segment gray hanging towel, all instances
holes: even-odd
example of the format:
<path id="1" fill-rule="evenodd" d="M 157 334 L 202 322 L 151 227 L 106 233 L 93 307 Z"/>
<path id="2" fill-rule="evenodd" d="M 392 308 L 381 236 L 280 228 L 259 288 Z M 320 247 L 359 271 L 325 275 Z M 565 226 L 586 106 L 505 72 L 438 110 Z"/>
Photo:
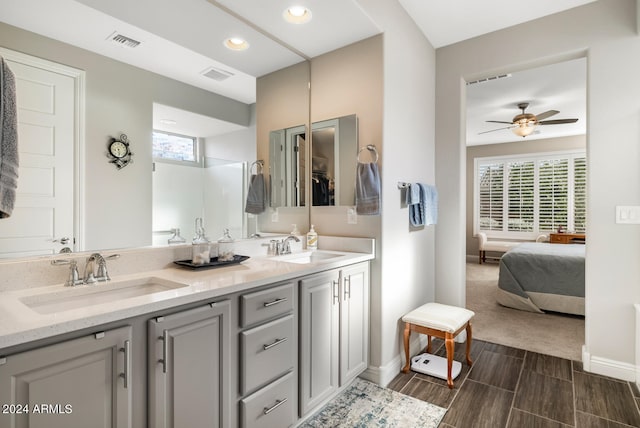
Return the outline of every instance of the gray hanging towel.
<path id="1" fill-rule="evenodd" d="M 16 94 L 15 77 L 4 59 L 0 56 L 0 218 L 7 218 L 12 214 L 15 203 L 18 177 L 18 144 Z"/>
<path id="2" fill-rule="evenodd" d="M 257 174 L 252 174 L 251 177 L 246 201 L 245 212 L 253 214 L 259 214 L 265 211 L 267 203 L 266 198 L 266 189 L 264 176 L 261 172 Z"/>
<path id="3" fill-rule="evenodd" d="M 356 212 L 360 215 L 380 215 L 380 191 L 381 187 L 379 173 L 377 163 L 363 163 L 357 162 L 356 185 Z"/>

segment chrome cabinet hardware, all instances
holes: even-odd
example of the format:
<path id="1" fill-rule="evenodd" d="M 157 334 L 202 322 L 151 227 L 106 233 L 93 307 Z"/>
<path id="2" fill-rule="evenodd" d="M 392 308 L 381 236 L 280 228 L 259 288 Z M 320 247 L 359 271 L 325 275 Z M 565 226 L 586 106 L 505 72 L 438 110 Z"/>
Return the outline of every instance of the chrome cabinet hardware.
<path id="1" fill-rule="evenodd" d="M 130 371 L 130 341 L 125 339 L 124 347 L 119 349 L 119 351 L 124 353 L 124 356 L 123 360 L 124 364 L 124 372 L 120 373 L 119 377 L 123 378 L 123 385 L 126 390 L 128 388 Z"/>
<path id="2" fill-rule="evenodd" d="M 285 336 L 284 338 L 278 339 L 276 339 L 273 343 L 265 345 L 263 345 L 263 348 L 265 351 L 274 347 L 282 343 L 287 341 L 287 339 Z"/>
<path id="3" fill-rule="evenodd" d="M 278 408 L 280 406 L 287 402 L 288 400 L 289 399 L 285 398 L 281 400 L 276 400 L 275 404 L 273 406 L 264 408 L 263 413 L 265 415 L 267 415 Z"/>
<path id="4" fill-rule="evenodd" d="M 95 335 L 94 336 L 94 338 L 97 340 L 104 338 L 106 335 L 104 331 L 93 334 Z"/>
<path id="5" fill-rule="evenodd" d="M 339 281 L 334 280 L 333 282 L 332 280 L 333 292 L 333 304 L 337 304 L 335 303 L 339 302 Z"/>
<path id="6" fill-rule="evenodd" d="M 163 354 L 162 359 L 161 359 L 157 361 L 163 365 L 163 373 L 167 373 L 168 358 L 169 352 L 169 334 L 168 330 L 164 330 L 163 335 L 158 337 L 158 339 L 163 341 Z"/>
<path id="7" fill-rule="evenodd" d="M 276 305 L 280 303 L 286 302 L 289 299 L 285 298 L 278 298 L 270 302 L 266 302 L 262 305 L 265 307 L 270 307 Z"/>
<path id="8" fill-rule="evenodd" d="M 350 297 L 350 277 L 345 277 L 343 281 L 344 287 L 344 301 L 348 300 Z"/>

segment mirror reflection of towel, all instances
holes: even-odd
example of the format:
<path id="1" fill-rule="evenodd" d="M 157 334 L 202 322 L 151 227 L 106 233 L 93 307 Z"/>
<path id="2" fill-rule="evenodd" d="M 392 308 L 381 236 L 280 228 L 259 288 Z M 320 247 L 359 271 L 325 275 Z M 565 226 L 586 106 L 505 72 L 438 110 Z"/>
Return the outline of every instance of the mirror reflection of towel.
<path id="1" fill-rule="evenodd" d="M 358 162 L 357 166 L 356 181 L 356 212 L 360 215 L 380 215 L 380 190 L 381 186 L 377 163 L 362 163 Z"/>
<path id="2" fill-rule="evenodd" d="M 5 218 L 10 216 L 13 210 L 15 202 L 18 176 L 18 148 L 16 94 L 15 77 L 13 73 L 9 68 L 4 59 L 0 56 L 0 218 Z"/>
<path id="3" fill-rule="evenodd" d="M 250 181 L 245 208 L 245 212 L 253 214 L 259 214 L 265 211 L 267 203 L 266 198 L 266 190 L 264 176 L 261 172 L 258 174 L 252 174 Z"/>

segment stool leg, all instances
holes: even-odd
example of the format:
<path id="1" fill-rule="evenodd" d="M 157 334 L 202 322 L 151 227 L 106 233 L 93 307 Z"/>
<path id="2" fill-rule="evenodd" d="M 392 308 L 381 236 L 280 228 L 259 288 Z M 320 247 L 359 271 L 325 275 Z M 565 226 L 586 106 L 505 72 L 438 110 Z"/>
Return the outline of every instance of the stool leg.
<path id="1" fill-rule="evenodd" d="M 455 350 L 454 345 L 454 341 L 453 336 L 448 331 L 446 334 L 445 343 L 447 355 L 447 385 L 451 390 L 454 386 L 452 378 L 452 368 L 453 358 Z"/>
<path id="2" fill-rule="evenodd" d="M 467 363 L 470 367 L 472 365 L 472 361 L 470 357 L 470 353 L 472 344 L 472 329 L 471 324 L 472 323 L 468 322 L 466 328 L 467 337 L 466 342 L 466 357 Z"/>
<path id="3" fill-rule="evenodd" d="M 483 251 L 481 250 L 479 250 L 479 264 L 482 264 L 483 255 Z"/>
<path id="4" fill-rule="evenodd" d="M 428 342 L 426 350 L 426 353 L 431 353 L 432 345 L 432 338 L 429 334 L 428 336 L 427 334 Z"/>
<path id="5" fill-rule="evenodd" d="M 411 324 L 409 323 L 405 323 L 404 338 L 404 348 L 406 359 L 406 363 L 402 370 L 403 373 L 407 373 L 409 370 L 410 366 L 409 343 L 410 336 L 411 330 Z"/>

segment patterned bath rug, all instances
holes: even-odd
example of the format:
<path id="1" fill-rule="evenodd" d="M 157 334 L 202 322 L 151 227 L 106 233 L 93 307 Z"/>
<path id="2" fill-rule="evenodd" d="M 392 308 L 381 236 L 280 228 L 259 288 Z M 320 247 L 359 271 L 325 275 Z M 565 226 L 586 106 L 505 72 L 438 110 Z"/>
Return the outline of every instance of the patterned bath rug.
<path id="1" fill-rule="evenodd" d="M 446 409 L 376 385 L 358 378 L 355 382 L 338 396 L 328 403 L 307 421 L 299 427 L 304 428 L 370 428 L 374 427 L 397 428 L 411 428 L 415 427 L 436 428 L 444 416 Z"/>

